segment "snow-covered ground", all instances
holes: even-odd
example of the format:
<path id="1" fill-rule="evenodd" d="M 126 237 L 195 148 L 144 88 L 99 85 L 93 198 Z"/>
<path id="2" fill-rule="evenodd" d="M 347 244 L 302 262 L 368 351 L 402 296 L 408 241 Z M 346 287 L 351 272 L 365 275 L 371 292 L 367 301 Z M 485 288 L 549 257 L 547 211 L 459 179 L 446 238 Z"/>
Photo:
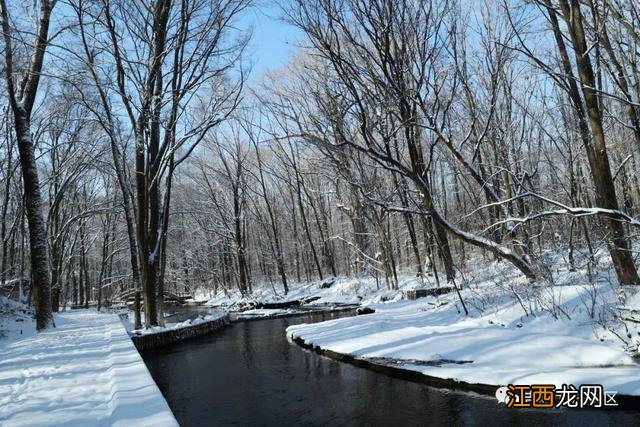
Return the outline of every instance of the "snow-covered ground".
<path id="1" fill-rule="evenodd" d="M 257 318 L 265 318 L 287 316 L 295 314 L 304 313 L 304 311 L 293 309 L 252 309 L 241 312 L 235 315 L 235 319 L 240 320 L 252 319 Z"/>
<path id="2" fill-rule="evenodd" d="M 182 322 L 166 323 L 165 326 L 158 326 L 149 328 L 135 329 L 129 330 L 130 335 L 147 335 L 154 334 L 171 330 L 177 330 L 207 322 L 217 320 L 223 317 L 228 313 L 225 312 L 222 312 L 203 316 L 201 315 L 192 319 L 188 319 Z M 127 323 L 128 327 L 133 327 L 130 319 Z M 128 317 L 131 319 L 132 316 Z"/>
<path id="3" fill-rule="evenodd" d="M 606 268 L 589 277 L 585 271 L 571 272 L 558 269 L 539 282 L 530 283 L 507 264 L 489 261 L 478 265 L 459 280 L 463 287 L 462 296 L 470 313 L 466 317 L 456 292 L 436 297 L 427 297 L 412 301 L 403 300 L 402 291 L 376 290 L 370 280 L 362 279 L 360 301 L 376 310 L 373 314 L 327 321 L 322 323 L 295 325 L 286 329 L 289 337 L 303 339 L 307 344 L 383 364 L 390 364 L 436 377 L 474 383 L 500 385 L 511 384 L 603 384 L 606 389 L 629 395 L 640 395 L 640 366 L 636 361 L 640 339 L 640 324 L 626 319 L 635 319 L 640 311 L 640 293 L 633 287 L 621 287 L 614 283 Z M 400 281 L 403 289 L 415 287 L 415 278 L 403 277 Z M 355 288 L 353 281 L 346 281 L 344 287 Z"/>
<path id="4" fill-rule="evenodd" d="M 378 284 L 374 278 L 368 277 L 366 278 L 328 278 L 322 281 L 296 283 L 290 284 L 290 292 L 285 295 L 281 288 L 262 287 L 255 289 L 253 293 L 244 297 L 235 289 L 227 293 L 219 292 L 217 296 L 213 296 L 203 291 L 198 292 L 196 297 L 198 301 L 209 306 L 217 306 L 233 308 L 249 303 L 258 302 L 262 303 L 303 300 L 318 297 L 307 304 L 308 306 L 342 304 L 358 304 L 376 301 L 402 298 L 402 293 L 387 290 L 383 278 Z M 421 281 L 414 277 L 402 277 L 401 290 L 412 289 L 423 286 Z M 323 288 L 322 284 L 331 285 Z"/>
<path id="5" fill-rule="evenodd" d="M 56 327 L 36 334 L 33 319 L 26 315 L 1 316 L 10 306 L 19 311 L 23 309 L 17 304 L 0 296 L 0 332 L 0 364 L 0 426 L 76 426 L 99 425 L 132 426 L 172 426 L 178 424 L 130 339 L 117 315 L 84 310 L 64 312 L 55 315 Z"/>

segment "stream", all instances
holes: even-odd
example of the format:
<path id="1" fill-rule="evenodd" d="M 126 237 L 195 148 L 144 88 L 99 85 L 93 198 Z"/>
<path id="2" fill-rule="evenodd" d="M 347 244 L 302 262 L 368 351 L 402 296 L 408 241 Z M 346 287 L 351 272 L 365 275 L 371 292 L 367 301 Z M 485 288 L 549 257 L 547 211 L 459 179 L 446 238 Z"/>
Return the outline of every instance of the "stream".
<path id="1" fill-rule="evenodd" d="M 284 330 L 291 324 L 317 322 L 350 314 L 344 313 L 323 313 L 303 316 L 235 323 L 223 331 L 166 347 L 141 352 L 146 364 L 181 426 L 256 425 L 319 425 L 501 425 L 571 424 L 590 425 L 640 425 L 640 413 L 618 410 L 572 410 L 510 409 L 498 404 L 493 398 L 435 388 L 390 377 L 321 356 L 287 341 Z"/>

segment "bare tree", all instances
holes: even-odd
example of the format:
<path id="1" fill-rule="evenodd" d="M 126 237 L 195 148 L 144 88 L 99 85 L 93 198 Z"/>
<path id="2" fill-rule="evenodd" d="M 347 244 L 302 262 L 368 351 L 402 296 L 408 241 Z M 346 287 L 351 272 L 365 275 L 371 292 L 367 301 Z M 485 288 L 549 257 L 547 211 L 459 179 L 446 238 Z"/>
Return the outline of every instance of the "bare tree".
<path id="1" fill-rule="evenodd" d="M 538 65 L 555 78 L 561 88 L 567 92 L 573 106 L 578 123 L 579 132 L 587 157 L 595 190 L 596 206 L 618 212 L 619 207 L 611 169 L 603 122 L 603 115 L 598 91 L 602 84 L 596 79 L 583 19 L 582 5 L 579 1 L 569 0 L 559 0 L 557 5 L 550 0 L 545 0 L 541 3 L 548 17 L 563 73 L 559 74 L 548 66 L 523 44 L 525 52 Z M 630 252 L 630 246 L 622 223 L 617 218 L 605 216 L 604 221 L 608 236 L 609 250 L 619 282 L 625 284 L 640 284 L 640 280 Z M 561 23 L 562 20 L 569 35 L 567 41 Z M 574 54 L 573 62 L 569 54 L 572 50 Z"/>
<path id="2" fill-rule="evenodd" d="M 175 170 L 193 151 L 209 130 L 221 123 L 236 107 L 244 80 L 243 74 L 235 81 L 229 77 L 228 70 L 239 66 L 242 52 L 247 40 L 243 35 L 236 39 L 231 38 L 234 18 L 250 4 L 245 0 L 207 2 L 203 0 L 186 0 L 178 4 L 168 0 L 149 1 L 139 7 L 130 8 L 128 2 L 111 2 L 105 0 L 84 11 L 93 17 L 100 29 L 94 29 L 91 37 L 102 56 L 99 60 L 114 64 L 115 76 L 105 75 L 99 76 L 100 84 L 112 84 L 128 119 L 135 143 L 135 193 L 136 239 L 145 307 L 145 326 L 151 326 L 163 323 L 164 279 L 166 264 L 166 238 L 169 224 L 172 181 Z M 94 50 L 84 51 L 90 57 Z M 133 13 L 137 19 L 130 19 Z M 147 31 L 152 35 L 146 38 Z"/>
<path id="3" fill-rule="evenodd" d="M 44 62 L 45 51 L 49 42 L 49 32 L 51 13 L 57 0 L 41 0 L 38 20 L 34 31 L 35 37 L 29 61 L 16 86 L 14 71 L 14 33 L 16 29 L 12 27 L 12 20 L 5 0 L 0 0 L 0 15 L 3 30 L 6 87 L 12 111 L 23 180 L 25 212 L 28 220 L 31 268 L 31 286 L 35 303 L 37 329 L 44 329 L 53 323 L 47 240 L 39 178 L 34 145 L 31 134 L 31 114 L 35 102 Z"/>
<path id="4" fill-rule="evenodd" d="M 368 2 L 352 1 L 340 4 L 330 0 L 321 0 L 314 2 L 299 2 L 289 12 L 290 20 L 307 34 L 313 46 L 332 67 L 332 75 L 339 80 L 349 95 L 348 112 L 355 119 L 352 125 L 357 131 L 357 139 L 346 135 L 339 140 L 324 141 L 337 147 L 347 144 L 369 156 L 381 165 L 410 179 L 420 192 L 420 210 L 431 219 L 435 241 L 449 280 L 453 280 L 455 275 L 448 234 L 469 244 L 485 249 L 512 263 L 529 278 L 535 278 L 535 273 L 527 261 L 509 248 L 487 238 L 464 231 L 447 220 L 440 212 L 434 199 L 429 175 L 435 146 L 443 137 L 439 122 L 448 118 L 447 114 L 455 97 L 444 97 L 450 81 L 439 70 L 449 58 L 442 57 L 454 39 L 445 35 L 455 33 L 455 28 L 446 28 L 446 20 L 450 11 L 448 5 L 425 1 L 415 2 Z M 423 118 L 419 118 L 420 100 L 428 92 L 433 94 L 434 104 L 429 107 L 432 113 Z M 404 147 L 400 158 L 392 149 L 393 140 L 401 134 Z M 432 143 L 426 143 L 423 128 L 432 133 Z M 324 93 L 326 98 L 341 96 L 335 91 Z"/>

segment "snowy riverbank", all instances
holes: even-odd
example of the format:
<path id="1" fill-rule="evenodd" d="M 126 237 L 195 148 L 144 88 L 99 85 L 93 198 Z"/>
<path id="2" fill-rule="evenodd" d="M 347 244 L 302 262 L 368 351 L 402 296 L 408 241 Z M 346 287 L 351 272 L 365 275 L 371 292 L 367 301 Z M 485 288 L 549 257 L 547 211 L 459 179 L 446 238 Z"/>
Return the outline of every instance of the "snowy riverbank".
<path id="1" fill-rule="evenodd" d="M 366 304 L 379 301 L 400 300 L 403 296 L 402 292 L 387 290 L 382 279 L 378 282 L 370 277 L 364 278 L 341 278 L 328 278 L 320 281 L 293 283 L 289 285 L 290 289 L 289 293 L 285 295 L 281 289 L 264 286 L 256 289 L 248 295 L 243 296 L 235 289 L 225 293 L 221 292 L 216 295 L 211 295 L 204 291 L 198 292 L 197 297 L 198 302 L 211 307 L 224 307 L 229 310 L 233 310 L 259 303 L 281 303 L 285 301 L 310 301 L 303 305 L 309 307 Z M 401 290 L 410 289 L 423 285 L 416 277 L 402 277 Z"/>
<path id="2" fill-rule="evenodd" d="M 162 326 L 157 326 L 149 328 L 133 329 L 128 329 L 133 327 L 131 319 L 132 315 L 129 315 L 126 324 L 128 331 L 131 336 L 143 336 L 169 332 L 172 331 L 176 331 L 187 328 L 197 326 L 202 324 L 219 320 L 229 315 L 226 312 L 222 311 L 218 313 L 207 315 L 201 315 L 179 322 L 169 322 Z"/>
<path id="3" fill-rule="evenodd" d="M 632 321 L 623 321 L 624 315 L 640 309 L 640 296 L 634 288 L 623 289 L 602 276 L 588 278 L 582 273 L 559 272 L 552 283 L 531 284 L 503 264 L 490 263 L 473 277 L 469 277 L 461 293 L 469 310 L 466 317 L 455 292 L 446 295 L 421 298 L 415 301 L 401 300 L 400 292 L 379 291 L 372 294 L 362 301 L 377 311 L 373 314 L 333 320 L 321 323 L 291 326 L 286 330 L 289 337 L 312 347 L 350 356 L 373 363 L 414 371 L 433 377 L 469 383 L 497 385 L 516 384 L 603 384 L 605 389 L 628 395 L 640 395 L 640 367 L 634 358 L 638 353 L 639 325 Z"/>
<path id="4" fill-rule="evenodd" d="M 55 314 L 56 327 L 36 334 L 33 321 L 27 316 L 18 321 L 5 321 L 0 328 L 4 330 L 4 337 L 0 337 L 0 426 L 25 426 L 58 425 L 171 426 L 177 423 L 163 396 L 154 382 L 117 315 L 111 314 L 100 314 L 94 311 L 79 310 Z"/>

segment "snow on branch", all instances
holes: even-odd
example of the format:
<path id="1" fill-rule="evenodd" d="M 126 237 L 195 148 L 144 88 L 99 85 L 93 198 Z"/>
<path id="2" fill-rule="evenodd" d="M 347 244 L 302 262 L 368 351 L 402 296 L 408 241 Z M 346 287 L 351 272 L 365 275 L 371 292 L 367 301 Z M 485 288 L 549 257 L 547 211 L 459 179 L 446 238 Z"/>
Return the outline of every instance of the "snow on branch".
<path id="1" fill-rule="evenodd" d="M 503 224 L 508 224 L 509 231 L 513 231 L 520 225 L 531 221 L 550 216 L 565 215 L 569 215 L 577 217 L 597 215 L 603 216 L 635 226 L 640 226 L 640 221 L 620 210 L 595 207 L 572 207 L 533 192 L 527 192 L 496 203 L 489 203 L 478 208 L 464 217 L 469 217 L 480 210 L 492 207 L 493 206 L 506 204 L 521 198 L 530 197 L 534 198 L 558 207 L 560 209 L 547 210 L 522 217 L 509 217 L 494 223 L 485 229 L 484 232 Z"/>

